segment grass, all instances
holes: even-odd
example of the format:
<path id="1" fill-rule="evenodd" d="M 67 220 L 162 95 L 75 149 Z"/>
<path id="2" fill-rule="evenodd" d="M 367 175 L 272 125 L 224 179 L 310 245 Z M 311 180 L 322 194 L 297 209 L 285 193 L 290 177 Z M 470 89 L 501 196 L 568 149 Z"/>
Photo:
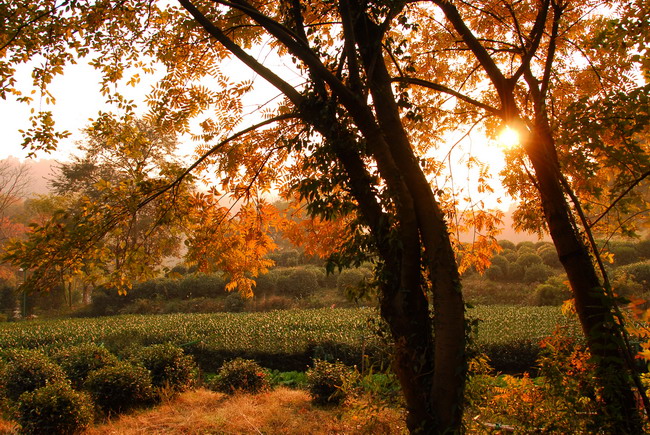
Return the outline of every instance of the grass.
<path id="1" fill-rule="evenodd" d="M 284 388 L 279 388 L 269 392 L 255 395 L 241 394 L 229 396 L 202 389 L 184 393 L 177 398 L 152 409 L 122 416 L 104 424 L 97 425 L 86 432 L 87 435 L 107 435 L 111 434 L 130 435 L 157 434 L 238 434 L 242 433 L 255 434 L 330 434 L 334 433 L 357 434 L 404 434 L 406 431 L 401 412 L 391 408 L 373 409 L 370 404 L 361 399 L 338 408 L 320 408 L 312 405 L 308 393 L 302 390 L 292 390 Z"/>

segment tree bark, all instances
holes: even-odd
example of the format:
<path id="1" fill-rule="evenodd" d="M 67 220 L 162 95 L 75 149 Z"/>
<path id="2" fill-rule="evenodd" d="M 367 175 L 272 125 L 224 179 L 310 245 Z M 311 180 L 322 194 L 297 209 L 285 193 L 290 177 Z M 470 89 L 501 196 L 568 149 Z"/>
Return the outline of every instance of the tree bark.
<path id="1" fill-rule="evenodd" d="M 580 236 L 564 194 L 560 179 L 560 170 L 553 139 L 547 123 L 535 126 L 530 133 L 530 138 L 524 144 L 526 151 L 533 166 L 548 229 L 572 288 L 577 313 L 590 350 L 595 359 L 598 379 L 604 404 L 604 420 L 611 430 L 621 433 L 642 433 L 642 421 L 636 402 L 629 370 L 625 365 L 619 328 L 613 317 L 613 300 L 606 292 L 597 273 L 589 251 Z"/>

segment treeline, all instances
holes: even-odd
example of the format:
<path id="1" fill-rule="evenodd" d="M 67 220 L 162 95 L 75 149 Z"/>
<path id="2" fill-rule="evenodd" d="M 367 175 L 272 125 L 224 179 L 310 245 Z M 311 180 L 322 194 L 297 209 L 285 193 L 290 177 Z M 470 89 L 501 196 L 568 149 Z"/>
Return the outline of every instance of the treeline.
<path id="1" fill-rule="evenodd" d="M 276 265 L 266 274 L 255 277 L 256 285 L 253 299 L 243 299 L 237 291 L 230 292 L 226 289 L 227 279 L 221 274 L 204 274 L 182 264 L 173 267 L 165 276 L 135 284 L 126 294 L 119 294 L 114 288 L 100 287 L 93 289 L 90 301 L 83 301 L 83 289 L 60 286 L 49 292 L 24 294 L 17 292 L 15 287 L 7 284 L 0 286 L 0 319 L 5 320 L 26 315 L 56 311 L 81 316 L 101 316 L 121 314 L 146 314 L 184 312 L 219 312 L 264 311 L 293 308 L 316 308 L 334 305 L 338 306 L 373 305 L 375 300 L 371 265 L 327 274 L 322 260 L 308 256 L 296 249 L 286 248 L 268 255 Z M 490 267 L 482 275 L 471 269 L 463 275 L 463 288 L 467 301 L 476 305 L 560 305 L 572 296 L 557 254 L 551 243 L 542 241 L 535 243 L 527 241 L 516 244 L 503 239 L 499 244 L 502 250 L 492 258 Z M 630 298 L 646 298 L 650 296 L 650 239 L 637 242 L 610 242 L 603 253 L 614 291 L 619 295 Z"/>
<path id="2" fill-rule="evenodd" d="M 549 242 L 541 241 L 536 243 L 528 241 L 517 243 L 503 240 L 498 242 L 502 250 L 492 258 L 490 267 L 481 276 L 471 269 L 464 274 L 463 288 L 468 302 L 476 304 L 534 305 L 560 305 L 572 296 L 567 283 L 567 279 L 553 244 Z M 599 244 L 606 247 L 601 253 L 614 292 L 620 296 L 630 298 L 650 298 L 650 240 L 646 239 L 638 242 L 618 241 Z"/>

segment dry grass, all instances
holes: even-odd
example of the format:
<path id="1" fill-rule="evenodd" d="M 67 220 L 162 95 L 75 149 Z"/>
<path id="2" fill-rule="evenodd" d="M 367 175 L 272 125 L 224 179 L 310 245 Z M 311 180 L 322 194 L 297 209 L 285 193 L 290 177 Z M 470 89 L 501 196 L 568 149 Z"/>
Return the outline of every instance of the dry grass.
<path id="1" fill-rule="evenodd" d="M 174 400 L 152 409 L 120 417 L 106 424 L 96 426 L 87 432 L 88 435 L 106 435 L 113 434 L 128 435 L 161 434 L 338 434 L 401 434 L 406 432 L 401 413 L 393 409 L 376 408 L 363 401 L 355 401 L 344 407 L 325 409 L 312 406 L 308 394 L 304 391 L 280 388 L 271 392 L 254 395 L 241 395 L 229 396 L 205 390 L 199 390 L 185 393 Z"/>

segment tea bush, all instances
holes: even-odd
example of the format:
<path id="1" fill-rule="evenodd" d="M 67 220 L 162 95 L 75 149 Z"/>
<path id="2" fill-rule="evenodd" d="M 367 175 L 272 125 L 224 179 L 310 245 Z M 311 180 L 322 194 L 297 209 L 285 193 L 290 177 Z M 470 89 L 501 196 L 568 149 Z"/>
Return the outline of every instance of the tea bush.
<path id="1" fill-rule="evenodd" d="M 261 366 L 252 360 L 240 358 L 235 359 L 224 363 L 218 372 L 216 377 L 212 379 L 208 386 L 210 389 L 229 394 L 237 392 L 256 393 L 266 390 L 269 386 L 268 375 Z"/>
<path id="2" fill-rule="evenodd" d="M 84 386 L 90 393 L 97 407 L 106 414 L 120 413 L 153 404 L 155 396 L 148 369 L 123 362 L 114 365 L 105 367 L 90 373 Z"/>
<path id="3" fill-rule="evenodd" d="M 17 419 L 22 429 L 21 433 L 30 434 L 75 434 L 80 433 L 93 422 L 93 407 L 91 399 L 86 393 L 74 391 L 67 383 L 53 383 L 30 392 L 23 393 L 19 399 Z"/>
<path id="4" fill-rule="evenodd" d="M 104 367 L 116 364 L 118 361 L 117 357 L 111 353 L 105 348 L 92 343 L 86 343 L 75 346 L 62 349 L 55 355 L 54 359 L 64 370 L 75 388 L 81 388 L 89 373 Z"/>
<path id="5" fill-rule="evenodd" d="M 66 380 L 65 373 L 60 367 L 39 351 L 31 350 L 18 349 L 9 351 L 4 355 L 7 362 L 4 366 L 0 375 L 0 384 L 3 388 L 6 396 L 10 399 L 16 401 L 22 393 L 33 391 L 52 383 L 63 382 Z"/>
<path id="6" fill-rule="evenodd" d="M 319 405 L 339 405 L 347 399 L 350 385 L 353 378 L 353 373 L 350 368 L 339 362 L 332 363 L 324 360 L 315 360 L 312 368 L 307 372 L 308 386 L 309 392 L 312 398 L 313 402 Z"/>
<path id="7" fill-rule="evenodd" d="M 152 386 L 160 388 L 168 388 L 174 391 L 182 391 L 188 389 L 193 383 L 196 366 L 193 360 L 190 356 L 185 355 L 182 349 L 171 344 L 160 344 L 142 348 L 136 351 L 133 356 L 133 361 L 150 371 Z"/>

